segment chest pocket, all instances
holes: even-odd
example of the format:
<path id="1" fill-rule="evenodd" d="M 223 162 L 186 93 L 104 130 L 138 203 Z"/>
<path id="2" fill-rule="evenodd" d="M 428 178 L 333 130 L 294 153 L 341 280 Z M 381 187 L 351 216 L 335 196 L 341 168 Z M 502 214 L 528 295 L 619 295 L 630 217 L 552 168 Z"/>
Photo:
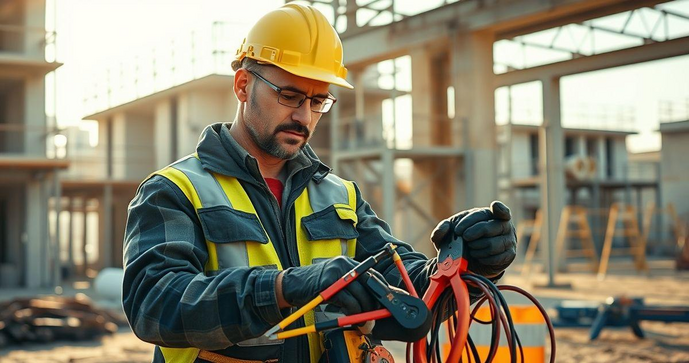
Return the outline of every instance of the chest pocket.
<path id="1" fill-rule="evenodd" d="M 262 266 L 277 268 L 274 261 L 266 260 L 266 253 L 273 249 L 269 244 L 269 240 L 259 220 L 255 214 L 240 211 L 224 205 L 198 209 L 198 214 L 205 238 L 214 245 L 218 270 L 234 267 L 249 266 L 249 267 Z"/>
<path id="2" fill-rule="evenodd" d="M 354 258 L 356 239 L 359 235 L 356 228 L 357 220 L 357 216 L 354 210 L 347 204 L 335 204 L 329 206 L 322 210 L 306 216 L 301 219 L 302 228 L 306 235 L 309 246 L 306 249 L 309 255 L 310 263 L 316 263 L 323 259 L 330 258 L 334 256 L 343 255 Z"/>

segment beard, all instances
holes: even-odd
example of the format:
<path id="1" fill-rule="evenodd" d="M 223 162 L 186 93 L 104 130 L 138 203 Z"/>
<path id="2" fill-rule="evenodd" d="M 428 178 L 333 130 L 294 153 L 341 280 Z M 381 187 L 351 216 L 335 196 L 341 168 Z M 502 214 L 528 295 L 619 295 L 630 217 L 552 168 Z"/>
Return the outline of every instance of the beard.
<path id="1" fill-rule="evenodd" d="M 304 126 L 296 122 L 292 122 L 288 124 L 283 124 L 279 125 L 271 132 L 264 127 L 261 132 L 254 126 L 261 123 L 262 116 L 262 112 L 255 99 L 252 94 L 250 102 L 252 107 L 256 113 L 255 124 L 251 121 L 246 123 L 249 134 L 254 143 L 262 150 L 272 156 L 279 159 L 290 160 L 295 158 L 301 150 L 305 147 L 307 142 L 310 138 L 310 131 Z M 282 131 L 293 131 L 304 135 L 304 140 L 296 151 L 291 151 L 284 148 L 277 140 L 277 134 Z M 289 139 L 285 142 L 291 145 L 296 145 L 301 142 Z"/>

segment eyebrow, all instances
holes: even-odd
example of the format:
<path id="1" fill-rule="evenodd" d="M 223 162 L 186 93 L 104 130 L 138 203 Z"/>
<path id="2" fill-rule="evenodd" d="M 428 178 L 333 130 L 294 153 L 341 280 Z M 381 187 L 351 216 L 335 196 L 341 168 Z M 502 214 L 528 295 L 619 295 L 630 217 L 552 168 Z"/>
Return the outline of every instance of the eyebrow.
<path id="1" fill-rule="evenodd" d="M 303 94 L 308 96 L 309 95 L 305 92 L 295 87 L 291 86 L 287 85 L 289 86 L 279 87 L 278 85 L 279 88 L 283 90 L 287 90 Z M 321 94 L 316 94 L 310 97 L 315 97 L 328 98 L 329 94 L 329 93 L 324 94 L 320 93 Z"/>

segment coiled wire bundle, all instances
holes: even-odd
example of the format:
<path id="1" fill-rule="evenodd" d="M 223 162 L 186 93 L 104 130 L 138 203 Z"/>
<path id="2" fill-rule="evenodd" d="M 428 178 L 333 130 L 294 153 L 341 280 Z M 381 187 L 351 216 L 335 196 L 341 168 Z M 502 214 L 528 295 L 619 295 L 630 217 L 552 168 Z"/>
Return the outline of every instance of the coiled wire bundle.
<path id="1" fill-rule="evenodd" d="M 470 273 L 461 273 L 461 278 L 466 284 L 475 288 L 482 292 L 483 296 L 479 299 L 470 313 L 471 323 L 491 325 L 491 342 L 485 362 L 492 362 L 498 350 L 502 330 L 506 337 L 511 363 L 525 362 L 524 352 L 507 303 L 501 291 L 511 291 L 522 295 L 528 299 L 536 306 L 543 317 L 549 333 L 551 350 L 549 362 L 555 362 L 556 346 L 553 326 L 545 310 L 535 297 L 519 287 L 507 285 L 497 286 L 485 277 Z M 431 340 L 427 340 L 426 353 L 426 362 L 441 363 L 443 359 L 440 340 L 442 323 L 446 323 L 450 341 L 453 341 L 461 326 L 456 313 L 457 309 L 457 304 L 453 291 L 448 289 L 441 294 L 432 310 Z M 467 362 L 463 362 L 460 356 L 459 363 L 481 363 L 482 361 L 477 348 L 470 335 L 467 335 L 464 350 L 466 352 Z M 476 316 L 479 309 L 487 301 L 491 318 L 487 321 L 480 320 Z M 411 363 L 411 343 L 407 347 L 407 361 Z"/>

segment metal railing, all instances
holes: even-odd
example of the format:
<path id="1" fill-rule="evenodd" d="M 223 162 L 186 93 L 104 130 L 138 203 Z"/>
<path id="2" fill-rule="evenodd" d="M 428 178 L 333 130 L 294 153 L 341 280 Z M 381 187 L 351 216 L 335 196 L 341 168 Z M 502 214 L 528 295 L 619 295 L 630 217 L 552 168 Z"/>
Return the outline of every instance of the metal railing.
<path id="1" fill-rule="evenodd" d="M 115 180 L 132 179 L 142 179 L 155 169 L 155 155 L 152 145 L 113 144 L 110 157 L 104 145 L 92 146 L 86 143 L 69 144 L 66 158 L 70 160 L 70 168 L 62 174 L 62 178 L 68 180 L 100 180 L 111 179 Z"/>
<path id="2" fill-rule="evenodd" d="M 28 155 L 35 156 L 39 153 L 41 157 L 54 158 L 63 158 L 65 154 L 61 150 L 61 142 L 66 140 L 62 130 L 56 127 L 44 126 L 34 126 L 21 123 L 8 123 L 0 121 L 0 155 L 24 156 Z M 43 144 L 45 147 L 39 146 L 37 147 L 35 143 Z M 33 152 L 37 149 L 41 151 L 40 153 Z"/>
<path id="3" fill-rule="evenodd" d="M 689 120 L 689 97 L 685 101 L 671 101 L 665 100 L 659 102 L 658 116 L 660 123 L 665 123 L 681 121 L 685 121 Z"/>
<path id="4" fill-rule="evenodd" d="M 353 116 L 341 117 L 337 120 L 337 137 L 330 141 L 334 143 L 335 149 L 340 151 L 367 148 L 385 147 L 393 149 L 410 149 L 416 146 L 456 146 L 461 144 L 462 132 L 462 126 L 460 121 L 449 119 L 445 114 L 432 115 L 410 114 L 385 117 L 381 114 L 365 114 L 362 120 Z M 430 124 L 449 131 L 445 135 L 448 140 L 443 140 L 434 134 L 429 126 Z M 418 140 L 419 128 L 429 135 L 425 142 Z M 416 135 L 418 141 L 414 140 Z"/>
<path id="5" fill-rule="evenodd" d="M 30 27 L 18 25 L 0 24 L 0 54 L 4 53 L 44 60 L 50 62 L 54 62 L 57 58 L 57 35 L 55 31 L 49 31 L 40 27 Z"/>
<path id="6" fill-rule="evenodd" d="M 93 76 L 93 84 L 84 96 L 84 109 L 87 114 L 93 114 L 146 96 L 211 74 L 232 75 L 231 63 L 240 44 L 242 31 L 237 24 L 222 22 L 215 22 L 207 26 L 198 28 L 180 36 L 157 43 L 148 50 L 140 53 L 129 59 L 119 61 L 106 67 L 104 70 Z"/>

